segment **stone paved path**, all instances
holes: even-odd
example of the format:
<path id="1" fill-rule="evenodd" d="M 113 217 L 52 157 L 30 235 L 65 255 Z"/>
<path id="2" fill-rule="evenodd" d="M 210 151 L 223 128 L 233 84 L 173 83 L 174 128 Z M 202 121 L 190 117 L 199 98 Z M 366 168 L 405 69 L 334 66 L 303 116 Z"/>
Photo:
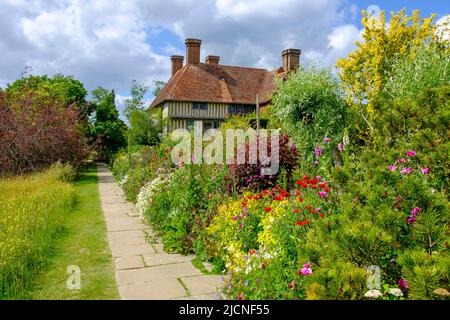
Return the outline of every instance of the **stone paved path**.
<path id="1" fill-rule="evenodd" d="M 218 289 L 221 283 L 221 276 L 213 275 L 204 275 L 192 265 L 191 260 L 195 257 L 166 253 L 158 240 L 147 243 L 148 238 L 156 239 L 151 228 L 142 223 L 134 205 L 126 201 L 122 191 L 115 183 L 111 172 L 105 164 L 98 164 L 97 169 L 101 202 L 106 221 L 108 238 L 115 265 L 116 280 L 121 298 L 126 299 L 184 299 L 201 300 L 222 299 Z"/>

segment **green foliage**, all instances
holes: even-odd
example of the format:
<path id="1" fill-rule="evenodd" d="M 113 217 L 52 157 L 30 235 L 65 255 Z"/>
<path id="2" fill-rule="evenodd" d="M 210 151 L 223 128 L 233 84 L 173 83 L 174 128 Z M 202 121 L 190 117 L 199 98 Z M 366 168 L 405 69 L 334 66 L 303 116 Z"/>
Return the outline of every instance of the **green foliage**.
<path id="1" fill-rule="evenodd" d="M 55 239 L 59 237 L 65 222 L 66 216 L 73 204 L 74 199 L 73 188 L 67 181 L 72 179 L 74 173 L 71 167 L 58 164 L 43 172 L 37 173 L 32 175 L 0 180 L 0 298 L 13 298 L 21 293 L 25 289 L 29 288 L 36 275 L 43 267 L 54 251 Z"/>
<path id="2" fill-rule="evenodd" d="M 164 81 L 156 80 L 154 81 L 153 82 L 153 92 L 154 97 L 156 97 L 161 93 L 164 88 L 166 84 Z"/>
<path id="3" fill-rule="evenodd" d="M 109 161 L 118 150 L 126 145 L 125 135 L 127 128 L 124 122 L 120 118 L 115 103 L 115 95 L 114 90 L 110 91 L 100 87 L 92 91 L 92 102 L 95 107 L 95 112 L 92 123 L 90 135 L 96 142 L 97 146 L 98 158 Z"/>
<path id="4" fill-rule="evenodd" d="M 40 76 L 35 76 L 31 75 L 17 80 L 7 86 L 6 91 L 7 92 L 13 95 L 21 95 L 26 90 L 42 97 L 55 98 L 66 106 L 70 106 L 74 103 L 81 113 L 83 118 L 87 118 L 93 110 L 91 105 L 86 100 L 87 92 L 82 83 L 71 76 L 65 76 L 61 74 L 57 74 L 51 77 L 46 75 Z"/>
<path id="5" fill-rule="evenodd" d="M 162 133 L 163 126 L 162 115 L 162 110 L 147 110 L 145 96 L 150 88 L 143 84 L 133 80 L 131 90 L 131 98 L 126 99 L 124 103 L 125 105 L 125 109 L 124 113 L 129 123 L 128 136 L 128 145 L 157 145 L 160 141 L 160 133 Z"/>
<path id="6" fill-rule="evenodd" d="M 347 111 L 338 82 L 329 70 L 314 66 L 301 67 L 298 72 L 291 74 L 286 81 L 279 83 L 273 97 L 273 105 L 270 112 L 281 122 L 292 137 L 296 140 L 300 155 L 303 159 L 302 165 L 304 169 L 311 170 L 316 159 L 321 167 L 328 168 L 338 161 L 338 155 L 337 144 L 342 143 L 347 119 Z M 314 154 L 317 147 L 328 150 L 320 159 Z M 323 140 L 329 138 L 328 143 Z"/>

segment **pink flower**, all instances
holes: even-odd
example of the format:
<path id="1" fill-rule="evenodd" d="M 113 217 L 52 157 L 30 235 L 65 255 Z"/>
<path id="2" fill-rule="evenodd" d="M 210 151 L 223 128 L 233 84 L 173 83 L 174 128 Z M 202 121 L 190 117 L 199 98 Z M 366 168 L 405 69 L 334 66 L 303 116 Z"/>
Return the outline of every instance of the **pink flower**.
<path id="1" fill-rule="evenodd" d="M 413 150 L 409 150 L 406 155 L 408 157 L 416 156 L 416 152 Z"/>
<path id="2" fill-rule="evenodd" d="M 407 167 L 403 169 L 399 172 L 402 174 L 406 174 L 411 173 L 412 169 L 409 167 Z"/>
<path id="3" fill-rule="evenodd" d="M 396 167 L 397 166 L 391 165 L 389 167 L 390 172 L 391 171 L 395 171 Z"/>
<path id="4" fill-rule="evenodd" d="M 322 156 L 322 148 L 321 146 L 317 146 L 315 149 L 315 154 L 316 158 L 320 158 L 318 157 Z"/>
<path id="5" fill-rule="evenodd" d="M 312 270 L 311 268 L 307 268 L 305 267 L 300 270 L 300 274 L 303 275 L 308 276 L 312 274 Z"/>
<path id="6" fill-rule="evenodd" d="M 405 279 L 401 278 L 402 279 L 399 279 L 398 283 L 397 283 L 400 289 L 407 289 L 409 288 L 409 284 Z"/>
<path id="7" fill-rule="evenodd" d="M 327 197 L 328 193 L 325 191 L 319 191 L 318 194 L 321 198 L 323 198 Z"/>
<path id="8" fill-rule="evenodd" d="M 400 158 L 402 159 L 398 159 L 397 162 L 402 163 L 408 162 L 407 161 L 407 159 L 405 158 Z"/>
<path id="9" fill-rule="evenodd" d="M 426 168 L 421 169 L 422 174 L 429 174 L 430 173 L 430 169 L 428 167 L 424 167 Z"/>
<path id="10" fill-rule="evenodd" d="M 311 263 L 309 262 L 308 262 L 302 266 L 305 268 L 310 268 L 311 267 Z"/>
<path id="11" fill-rule="evenodd" d="M 417 214 L 418 213 L 423 209 L 419 207 L 416 207 L 412 209 L 411 212 L 411 213 L 414 218 Z"/>
<path id="12" fill-rule="evenodd" d="M 326 137 L 322 140 L 326 143 L 327 143 L 331 141 L 331 138 L 327 137 Z"/>

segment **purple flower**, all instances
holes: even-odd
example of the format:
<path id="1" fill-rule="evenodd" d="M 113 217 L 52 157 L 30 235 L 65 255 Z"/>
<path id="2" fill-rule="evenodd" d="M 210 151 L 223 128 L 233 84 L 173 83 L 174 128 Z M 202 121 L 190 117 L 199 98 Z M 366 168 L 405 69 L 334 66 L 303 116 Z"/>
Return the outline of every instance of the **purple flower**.
<path id="1" fill-rule="evenodd" d="M 321 210 L 321 209 L 319 206 L 316 210 L 318 214 Z"/>
<path id="2" fill-rule="evenodd" d="M 399 279 L 397 285 L 398 283 L 399 288 L 405 290 L 403 289 L 407 289 L 409 288 L 409 284 L 405 279 L 401 278 Z"/>
<path id="3" fill-rule="evenodd" d="M 316 158 L 320 158 L 318 157 L 322 156 L 322 148 L 320 145 L 316 147 L 315 150 L 315 154 Z"/>
<path id="4" fill-rule="evenodd" d="M 407 167 L 403 169 L 399 172 L 402 174 L 406 174 L 411 173 L 412 169 L 413 168 Z"/>
<path id="5" fill-rule="evenodd" d="M 316 166 L 319 164 L 318 160 L 315 160 L 314 163 L 315 167 Z"/>
<path id="6" fill-rule="evenodd" d="M 238 216 L 234 216 L 233 219 L 235 221 L 239 220 L 238 219 Z"/>
<path id="7" fill-rule="evenodd" d="M 408 223 L 414 223 L 416 221 L 415 217 L 411 216 L 412 217 L 408 217 L 406 221 Z"/>
<path id="8" fill-rule="evenodd" d="M 416 152 L 413 150 L 409 150 L 406 155 L 408 157 L 416 156 Z"/>
<path id="9" fill-rule="evenodd" d="M 318 194 L 321 198 L 323 198 L 327 197 L 328 193 L 325 191 L 319 191 Z"/>
<path id="10" fill-rule="evenodd" d="M 344 151 L 345 147 L 342 143 L 339 143 L 337 146 L 337 147 L 339 151 L 340 152 Z"/>
<path id="11" fill-rule="evenodd" d="M 323 179 L 321 176 L 316 176 L 316 178 L 319 182 L 320 181 Z"/>
<path id="12" fill-rule="evenodd" d="M 324 137 L 323 141 L 326 143 L 330 142 L 331 140 L 332 139 L 328 137 Z"/>
<path id="13" fill-rule="evenodd" d="M 391 165 L 389 167 L 390 172 L 391 171 L 395 171 L 396 167 L 397 166 Z"/>
<path id="14" fill-rule="evenodd" d="M 424 167 L 426 168 L 421 169 L 422 174 L 429 174 L 430 173 L 430 169 L 428 167 Z"/>

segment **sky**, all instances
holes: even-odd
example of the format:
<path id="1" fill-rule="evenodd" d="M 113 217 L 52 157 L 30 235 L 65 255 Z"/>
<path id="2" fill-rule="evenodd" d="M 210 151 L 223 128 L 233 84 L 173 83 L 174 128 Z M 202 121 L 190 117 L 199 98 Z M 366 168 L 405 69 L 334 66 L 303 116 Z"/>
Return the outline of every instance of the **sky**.
<path id="1" fill-rule="evenodd" d="M 406 7 L 407 13 L 418 8 L 424 17 L 436 12 L 436 20 L 444 18 L 450 11 L 449 2 L 440 0 L 401 1 L 310 0 L 95 0 L 0 0 L 0 86 L 5 87 L 9 83 L 21 77 L 25 70 L 34 75 L 60 73 L 73 76 L 85 84 L 86 89 L 92 90 L 99 86 L 116 91 L 116 101 L 119 109 L 123 109 L 123 101 L 129 94 L 132 81 L 137 80 L 151 87 L 155 80 L 167 81 L 170 76 L 170 54 L 185 54 L 184 38 L 197 38 L 202 40 L 201 61 L 209 54 L 221 56 L 221 64 L 272 69 L 281 66 L 281 50 L 288 48 L 302 49 L 301 62 L 315 61 L 325 66 L 333 66 L 338 58 L 347 56 L 355 47 L 355 41 L 361 37 L 361 10 L 366 9 L 376 14 L 379 10 L 396 11 Z M 153 98 L 150 93 L 146 96 L 149 101 Z"/>

